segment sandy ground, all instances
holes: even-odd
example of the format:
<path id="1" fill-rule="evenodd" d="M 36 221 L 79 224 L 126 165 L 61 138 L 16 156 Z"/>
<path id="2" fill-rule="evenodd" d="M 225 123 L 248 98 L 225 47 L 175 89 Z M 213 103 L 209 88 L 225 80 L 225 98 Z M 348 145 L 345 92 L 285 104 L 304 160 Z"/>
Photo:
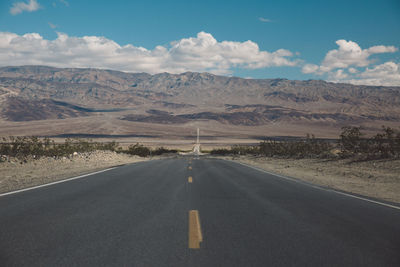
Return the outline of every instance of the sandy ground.
<path id="1" fill-rule="evenodd" d="M 279 174 L 300 179 L 315 184 L 357 194 L 371 197 L 391 202 L 400 203 L 400 160 L 376 160 L 360 162 L 355 162 L 350 160 L 334 159 L 336 160 L 320 159 L 282 159 L 247 156 L 239 157 L 224 157 L 225 159 L 234 160 L 254 166 Z"/>
<path id="2" fill-rule="evenodd" d="M 118 154 L 114 152 L 106 151 L 95 151 L 97 152 L 84 153 L 69 157 L 65 157 L 60 159 L 48 158 L 35 159 L 27 160 L 26 162 L 15 159 L 10 159 L 10 162 L 0 162 L 0 193 L 2 193 L 55 181 L 104 169 L 114 166 L 142 161 L 149 159 L 123 154 Z"/>

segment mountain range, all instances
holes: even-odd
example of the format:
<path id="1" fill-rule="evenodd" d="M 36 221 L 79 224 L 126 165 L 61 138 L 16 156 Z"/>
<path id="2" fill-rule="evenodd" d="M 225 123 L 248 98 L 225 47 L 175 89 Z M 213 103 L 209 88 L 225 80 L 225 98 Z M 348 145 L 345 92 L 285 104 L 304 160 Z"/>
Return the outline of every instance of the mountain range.
<path id="1" fill-rule="evenodd" d="M 400 126 L 400 87 L 366 86 L 325 82 L 321 80 L 251 79 L 220 76 L 207 73 L 188 72 L 180 74 L 163 73 L 152 75 L 145 73 L 126 73 L 117 71 L 96 69 L 58 68 L 43 66 L 0 67 L 0 122 L 1 126 L 0 135 L 18 135 L 31 133 L 39 135 L 76 134 L 106 134 L 115 135 L 144 134 L 162 136 L 172 132 L 176 136 L 189 134 L 188 128 L 201 127 L 211 135 L 223 135 L 229 133 L 239 136 L 300 135 L 311 132 L 328 137 L 336 135 L 343 125 L 360 125 L 371 131 L 383 125 L 396 127 Z M 54 129 L 45 126 L 47 121 L 60 126 Z M 176 126 L 171 132 L 171 126 Z"/>

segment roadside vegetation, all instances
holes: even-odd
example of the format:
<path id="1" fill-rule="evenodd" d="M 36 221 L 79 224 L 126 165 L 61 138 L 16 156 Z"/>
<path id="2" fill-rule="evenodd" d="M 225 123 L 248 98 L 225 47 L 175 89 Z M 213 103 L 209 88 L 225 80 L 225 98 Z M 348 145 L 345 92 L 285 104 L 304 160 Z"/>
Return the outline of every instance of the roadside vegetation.
<path id="1" fill-rule="evenodd" d="M 253 155 L 269 157 L 288 158 L 353 158 L 357 160 L 366 160 L 390 158 L 400 158 L 400 131 L 394 129 L 389 127 L 382 126 L 382 131 L 371 137 L 366 137 L 361 127 L 350 126 L 342 127 L 342 131 L 337 141 L 333 142 L 328 140 L 318 139 L 313 135 L 308 135 L 304 138 L 299 140 L 288 140 L 278 141 L 270 139 L 261 142 L 256 146 L 233 146 L 228 149 L 215 149 L 210 152 L 213 155 Z"/>
<path id="2" fill-rule="evenodd" d="M 126 153 L 132 155 L 137 155 L 143 157 L 160 155 L 165 154 L 172 153 L 174 154 L 179 152 L 177 150 L 173 150 L 162 147 L 161 147 L 154 149 L 148 148 L 138 143 L 134 145 L 130 145 L 127 150 L 125 150 L 119 149 L 119 152 Z"/>
<path id="3" fill-rule="evenodd" d="M 389 127 L 382 126 L 381 132 L 369 137 L 364 134 L 361 127 L 350 126 L 342 127 L 342 131 L 336 141 L 319 139 L 312 135 L 308 134 L 305 138 L 294 140 L 279 140 L 267 139 L 254 146 L 244 146 L 236 145 L 229 148 L 217 149 L 210 150 L 210 154 L 215 155 L 251 155 L 267 157 L 286 158 L 352 158 L 358 160 L 367 160 L 391 158 L 400 158 L 400 131 Z M 42 157 L 52 157 L 56 158 L 65 157 L 70 157 L 77 153 L 83 153 L 97 151 L 109 151 L 144 157 L 178 153 L 179 151 L 162 147 L 153 149 L 138 143 L 129 146 L 128 148 L 124 149 L 115 141 L 105 143 L 95 142 L 91 140 L 74 138 L 75 139 L 68 138 L 62 143 L 57 143 L 49 138 L 29 137 L 10 137 L 1 139 L 0 146 L 0 161 L 4 161 L 11 157 L 17 158 L 23 160 L 29 158 L 38 159 Z"/>
<path id="4" fill-rule="evenodd" d="M 70 157 L 77 153 L 83 153 L 97 151 L 110 151 L 119 153 L 123 153 L 145 157 L 155 155 L 161 155 L 167 153 L 177 153 L 177 150 L 170 150 L 162 147 L 154 149 L 149 148 L 139 144 L 131 145 L 125 150 L 115 141 L 105 143 L 95 142 L 88 140 L 75 138 L 75 139 L 68 138 L 62 143 L 57 143 L 49 138 L 40 138 L 32 136 L 34 137 L 16 137 L 2 138 L 0 145 L 0 161 L 4 161 L 11 157 L 17 158 L 21 160 L 24 160 L 28 158 L 38 159 L 42 157 L 52 157 L 56 158 L 65 157 Z"/>

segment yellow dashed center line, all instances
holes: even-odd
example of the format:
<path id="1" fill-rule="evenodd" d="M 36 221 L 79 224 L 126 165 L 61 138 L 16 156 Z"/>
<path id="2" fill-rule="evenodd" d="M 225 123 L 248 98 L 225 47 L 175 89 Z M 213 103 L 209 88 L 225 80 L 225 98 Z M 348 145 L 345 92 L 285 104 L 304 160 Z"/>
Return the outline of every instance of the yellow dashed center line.
<path id="1" fill-rule="evenodd" d="M 190 166 L 187 168 L 190 170 L 192 170 L 192 167 Z"/>
<path id="2" fill-rule="evenodd" d="M 198 210 L 190 210 L 189 213 L 189 248 L 192 249 L 198 249 L 200 248 L 200 244 L 203 240 L 203 238 L 201 230 L 199 215 Z"/>
<path id="3" fill-rule="evenodd" d="M 190 175 L 188 178 L 188 182 L 191 183 L 193 182 L 193 179 Z"/>

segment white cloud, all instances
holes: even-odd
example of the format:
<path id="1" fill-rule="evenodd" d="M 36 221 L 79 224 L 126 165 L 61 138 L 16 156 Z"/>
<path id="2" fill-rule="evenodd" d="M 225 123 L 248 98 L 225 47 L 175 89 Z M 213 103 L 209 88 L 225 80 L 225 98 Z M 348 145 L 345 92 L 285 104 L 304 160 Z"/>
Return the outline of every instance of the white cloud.
<path id="1" fill-rule="evenodd" d="M 360 67 L 364 67 L 368 66 L 373 62 L 370 58 L 371 55 L 381 53 L 392 53 L 397 51 L 397 48 L 393 46 L 386 46 L 380 45 L 371 47 L 367 49 L 363 49 L 356 43 L 352 41 L 341 40 L 337 40 L 336 43 L 339 47 L 339 49 L 330 50 L 326 55 L 321 65 L 316 68 L 315 65 L 308 64 L 303 67 L 303 73 L 313 73 L 321 74 L 325 73 L 341 68 L 341 69 L 348 68 L 353 66 Z"/>
<path id="2" fill-rule="evenodd" d="M 19 2 L 13 3 L 12 7 L 10 9 L 10 14 L 15 15 L 19 14 L 25 11 L 30 12 L 36 11 L 41 8 L 41 7 L 37 1 L 35 0 L 29 0 L 29 2 Z"/>
<path id="3" fill-rule="evenodd" d="M 336 80 L 342 80 L 347 78 L 348 76 L 348 74 L 344 71 L 346 70 L 340 69 L 336 70 L 335 72 L 331 73 L 331 77 Z"/>
<path id="4" fill-rule="evenodd" d="M 259 21 L 264 22 L 271 22 L 271 20 L 267 18 L 261 17 L 259 17 Z"/>
<path id="5" fill-rule="evenodd" d="M 353 84 L 374 85 L 396 86 L 400 86 L 400 64 L 390 61 L 389 61 L 382 64 L 375 66 L 371 68 L 366 68 L 366 70 L 359 74 L 354 76 L 350 79 L 342 79 L 348 77 L 338 77 L 338 79 L 332 81 L 343 82 L 348 82 Z"/>
<path id="6" fill-rule="evenodd" d="M 336 82 L 344 82 L 356 84 L 373 85 L 400 85 L 400 80 L 399 65 L 392 61 L 387 62 L 383 64 L 374 66 L 375 60 L 371 59 L 371 56 L 375 54 L 386 53 L 393 53 L 399 50 L 395 46 L 386 46 L 380 45 L 371 47 L 363 50 L 358 44 L 352 41 L 339 40 L 335 42 L 340 48 L 328 51 L 321 65 L 309 64 L 305 64 L 302 68 L 302 73 L 309 74 L 326 75 L 329 81 Z"/>
<path id="7" fill-rule="evenodd" d="M 302 68 L 302 72 L 306 74 L 312 73 L 316 72 L 319 68 L 319 66 L 314 64 L 305 64 Z"/>
<path id="8" fill-rule="evenodd" d="M 73 37 L 60 33 L 55 40 L 47 40 L 35 32 L 22 35 L 12 33 L 0 32 L 0 65 L 31 65 L 36 64 L 60 67 L 90 67 L 114 69 L 123 71 L 157 73 L 163 72 L 178 73 L 189 71 L 210 72 L 218 74 L 232 74 L 232 68 L 242 68 L 253 69 L 277 66 L 295 66 L 298 61 L 293 59 L 293 53 L 283 48 L 273 52 L 261 51 L 256 43 L 249 41 L 242 42 L 226 41 L 218 42 L 210 33 L 199 32 L 196 37 L 186 38 L 173 42 L 168 46 L 158 46 L 151 50 L 130 44 L 122 46 L 112 40 L 102 37 L 95 36 Z"/>

